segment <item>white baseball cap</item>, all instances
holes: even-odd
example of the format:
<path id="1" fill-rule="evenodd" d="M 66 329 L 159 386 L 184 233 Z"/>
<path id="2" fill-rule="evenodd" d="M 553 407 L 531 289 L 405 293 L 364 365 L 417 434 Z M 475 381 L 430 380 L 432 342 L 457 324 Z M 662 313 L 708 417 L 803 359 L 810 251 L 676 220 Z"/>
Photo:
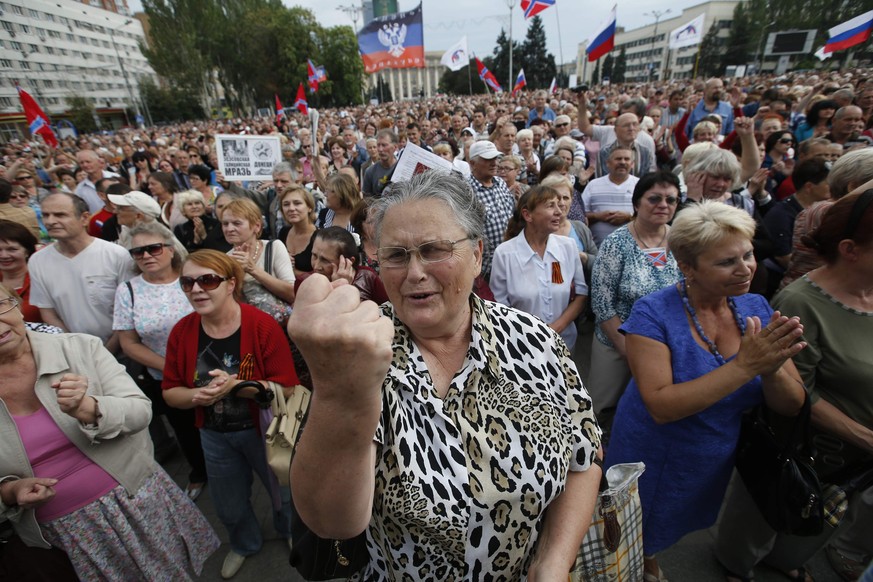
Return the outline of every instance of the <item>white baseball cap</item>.
<path id="1" fill-rule="evenodd" d="M 117 206 L 125 206 L 134 208 L 141 213 L 149 215 L 155 218 L 159 217 L 161 213 L 161 208 L 157 201 L 149 195 L 141 191 L 132 191 L 123 195 L 107 195 L 108 199 Z"/>
<path id="2" fill-rule="evenodd" d="M 501 153 L 491 141 L 481 140 L 481 141 L 474 142 L 470 148 L 470 158 L 473 159 L 479 157 L 488 160 L 496 158 L 502 155 Z"/>

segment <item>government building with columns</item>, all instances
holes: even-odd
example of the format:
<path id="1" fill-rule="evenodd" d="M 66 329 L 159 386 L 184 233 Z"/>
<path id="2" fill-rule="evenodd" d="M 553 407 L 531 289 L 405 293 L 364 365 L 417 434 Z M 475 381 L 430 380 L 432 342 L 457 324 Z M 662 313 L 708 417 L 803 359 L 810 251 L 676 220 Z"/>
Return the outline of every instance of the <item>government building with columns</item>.
<path id="1" fill-rule="evenodd" d="M 369 86 L 376 86 L 380 74 L 389 88 L 392 96 L 395 101 L 417 98 L 421 97 L 422 91 L 425 98 L 431 97 L 439 92 L 439 81 L 446 68 L 440 61 L 444 51 L 425 51 L 425 58 L 426 67 L 422 68 L 392 69 L 385 69 L 367 76 Z"/>

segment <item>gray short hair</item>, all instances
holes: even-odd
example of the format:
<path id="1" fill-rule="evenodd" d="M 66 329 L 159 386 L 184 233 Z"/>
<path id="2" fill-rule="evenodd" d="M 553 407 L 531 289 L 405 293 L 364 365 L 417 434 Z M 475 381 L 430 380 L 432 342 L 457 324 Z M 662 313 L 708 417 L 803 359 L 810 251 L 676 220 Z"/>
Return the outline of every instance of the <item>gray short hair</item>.
<path id="1" fill-rule="evenodd" d="M 715 147 L 703 152 L 697 156 L 691 165 L 683 170 L 686 177 L 692 174 L 701 173 L 719 177 L 727 177 L 731 179 L 734 184 L 738 181 L 740 175 L 741 167 L 734 154 L 730 151 Z"/>
<path id="2" fill-rule="evenodd" d="M 273 168 L 271 173 L 272 175 L 283 174 L 287 173 L 290 174 L 292 181 L 297 181 L 297 173 L 292 164 L 288 162 L 282 161 L 275 164 Z"/>
<path id="3" fill-rule="evenodd" d="M 387 187 L 381 198 L 374 203 L 371 211 L 377 246 L 381 240 L 383 221 L 388 210 L 405 202 L 433 200 L 439 201 L 447 205 L 460 226 L 472 242 L 485 239 L 485 208 L 475 195 L 468 182 L 458 174 L 431 170 L 413 176 L 410 180 L 393 183 Z"/>
<path id="4" fill-rule="evenodd" d="M 198 202 L 205 205 L 205 200 L 202 193 L 200 191 L 191 189 L 189 190 L 183 191 L 177 194 L 177 202 L 181 210 L 188 203 Z"/>
<path id="5" fill-rule="evenodd" d="M 873 178 L 873 149 L 867 148 L 849 152 L 840 157 L 834 164 L 828 176 L 828 182 L 832 199 L 837 199 L 847 195 L 852 188 L 860 186 Z"/>
<path id="6" fill-rule="evenodd" d="M 184 246 L 167 227 L 156 221 L 151 221 L 147 222 L 139 222 L 127 231 L 127 236 L 125 240 L 128 251 L 132 246 L 133 238 L 138 235 L 151 235 L 160 238 L 164 243 L 172 246 L 174 250 L 174 255 L 171 265 L 175 271 L 179 271 L 188 254 Z M 136 264 L 134 264 L 134 270 L 138 275 L 142 272 Z"/>
<path id="7" fill-rule="evenodd" d="M 745 211 L 731 206 L 720 201 L 704 200 L 699 203 L 690 205 L 677 214 L 668 235 L 668 245 L 678 261 L 696 267 L 698 256 L 721 242 L 728 235 L 743 235 L 751 241 L 754 236 L 756 224 L 754 219 Z"/>

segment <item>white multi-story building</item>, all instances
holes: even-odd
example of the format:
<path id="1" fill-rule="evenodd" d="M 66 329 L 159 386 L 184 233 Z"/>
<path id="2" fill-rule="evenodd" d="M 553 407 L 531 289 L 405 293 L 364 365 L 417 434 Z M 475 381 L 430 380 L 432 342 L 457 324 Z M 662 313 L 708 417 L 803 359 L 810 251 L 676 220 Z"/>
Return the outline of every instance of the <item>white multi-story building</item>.
<path id="1" fill-rule="evenodd" d="M 670 13 L 670 18 L 662 18 L 658 22 L 635 29 L 625 30 L 621 27 L 616 28 L 615 46 L 611 54 L 616 59 L 624 47 L 626 54 L 626 64 L 625 81 L 641 81 L 688 78 L 693 76 L 699 46 L 688 47 L 674 50 L 668 49 L 668 39 L 670 32 L 704 14 L 703 36 L 714 26 L 718 29 L 717 36 L 724 39 L 728 37 L 737 0 L 712 0 L 684 9 L 676 14 Z M 594 63 L 586 63 L 585 42 L 579 44 L 576 71 L 580 79 L 590 80 L 594 67 Z"/>
<path id="2" fill-rule="evenodd" d="M 50 117 L 61 115 L 67 110 L 67 97 L 83 97 L 91 101 L 98 115 L 117 124 L 126 122 L 124 110 L 141 111 L 139 85 L 141 78 L 150 77 L 157 83 L 157 77 L 138 47 L 145 39 L 141 20 L 131 16 L 124 2 L 106 4 L 106 0 L 91 0 L 87 3 L 71 0 L 0 0 L 0 140 L 24 136 L 25 124 L 16 89 L 16 84 L 31 93 Z"/>

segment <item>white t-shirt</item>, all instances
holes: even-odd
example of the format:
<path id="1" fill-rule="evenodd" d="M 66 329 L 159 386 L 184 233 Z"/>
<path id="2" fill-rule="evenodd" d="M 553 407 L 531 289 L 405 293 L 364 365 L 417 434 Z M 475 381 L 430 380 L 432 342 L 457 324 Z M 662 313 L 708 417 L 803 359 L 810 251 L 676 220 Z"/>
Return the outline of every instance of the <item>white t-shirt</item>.
<path id="1" fill-rule="evenodd" d="M 63 321 L 70 332 L 87 333 L 101 338 L 104 342 L 112 335 L 113 315 L 116 287 L 133 276 L 133 262 L 127 250 L 118 245 L 94 238 L 89 246 L 72 258 L 62 255 L 53 244 L 33 254 L 28 264 L 31 281 L 30 303 L 37 307 L 54 309 Z"/>
<path id="2" fill-rule="evenodd" d="M 633 214 L 632 194 L 639 178 L 631 175 L 621 184 L 614 184 L 607 175 L 590 181 L 583 192 L 582 197 L 585 212 L 619 211 Z M 602 221 L 598 221 L 589 226 L 595 241 L 598 246 L 614 231 L 621 225 L 615 225 Z"/>

